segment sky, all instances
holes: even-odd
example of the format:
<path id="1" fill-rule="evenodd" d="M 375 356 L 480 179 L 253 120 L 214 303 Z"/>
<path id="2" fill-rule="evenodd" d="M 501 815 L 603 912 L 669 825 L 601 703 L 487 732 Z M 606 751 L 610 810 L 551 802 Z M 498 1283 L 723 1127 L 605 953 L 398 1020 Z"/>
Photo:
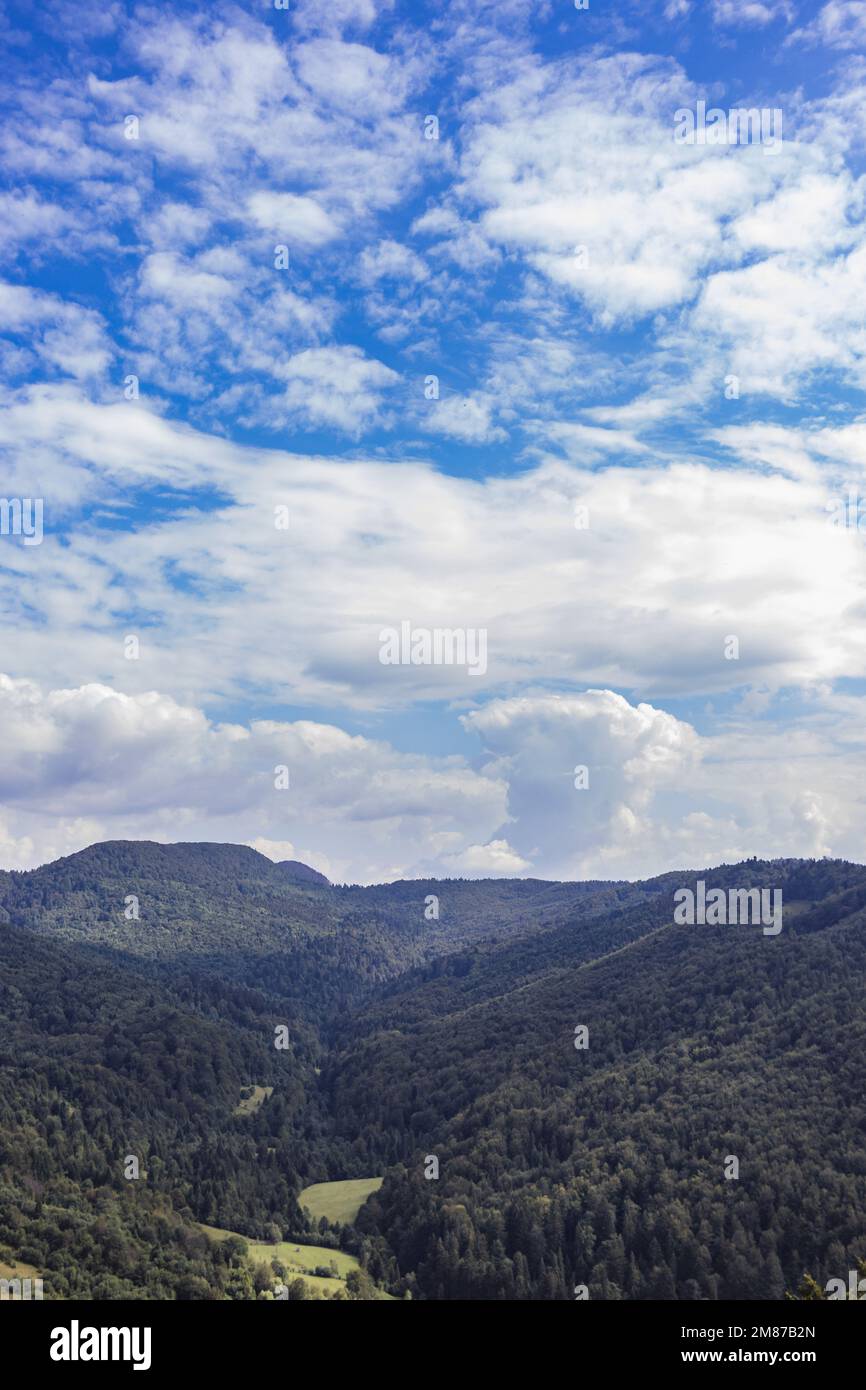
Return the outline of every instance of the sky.
<path id="1" fill-rule="evenodd" d="M 339 883 L 437 877 L 631 878 L 759 856 L 864 856 L 866 718 L 866 0 L 541 0 L 288 0 L 213 5 L 56 2 L 0 4 L 4 80 L 0 160 L 0 868 L 24 869 L 109 838 L 231 841 L 311 864 Z"/>

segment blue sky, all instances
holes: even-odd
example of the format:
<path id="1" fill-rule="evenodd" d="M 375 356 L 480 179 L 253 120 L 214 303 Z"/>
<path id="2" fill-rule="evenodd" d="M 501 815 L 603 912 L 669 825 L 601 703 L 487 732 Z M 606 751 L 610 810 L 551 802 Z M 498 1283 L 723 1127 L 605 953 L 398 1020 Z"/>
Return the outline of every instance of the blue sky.
<path id="1" fill-rule="evenodd" d="M 0 866 L 25 867 L 109 837 L 240 840 L 276 857 L 302 857 L 342 882 L 435 874 L 627 877 L 757 855 L 863 854 L 864 575 L 866 330 L 864 0 L 662 0 L 658 3 L 398 3 L 294 0 L 286 10 L 262 4 L 4 4 L 0 346 L 3 497 L 43 501 L 42 543 L 0 534 L 3 643 Z M 407 621 L 415 629 L 485 633 L 486 665 L 382 663 L 380 633 Z M 678 144 L 675 113 L 707 108 L 777 112 L 781 138 Z"/>

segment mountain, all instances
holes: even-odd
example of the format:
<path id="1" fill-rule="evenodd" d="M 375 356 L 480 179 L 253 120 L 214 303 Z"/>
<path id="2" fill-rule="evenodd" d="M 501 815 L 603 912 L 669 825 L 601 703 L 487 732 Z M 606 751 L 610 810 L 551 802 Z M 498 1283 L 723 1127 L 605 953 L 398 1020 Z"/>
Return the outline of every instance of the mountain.
<path id="1" fill-rule="evenodd" d="M 584 1285 L 590 1298 L 772 1299 L 797 1286 L 805 1270 L 822 1281 L 848 1271 L 866 1251 L 866 1116 L 861 1079 L 866 1027 L 866 868 L 838 861 L 760 861 L 664 875 L 642 883 L 430 880 L 338 888 L 303 864 L 276 864 L 245 846 L 115 841 L 28 872 L 0 874 L 0 1262 L 17 1258 L 46 1273 L 53 1297 L 254 1298 L 259 1290 L 232 1243 L 212 1244 L 198 1224 L 345 1248 L 391 1293 L 425 1299 L 564 1300 Z M 701 879 L 712 889 L 768 888 L 784 895 L 784 929 L 770 936 L 759 925 L 683 926 L 674 921 L 675 893 Z M 310 1225 L 297 1200 L 309 1183 L 384 1175 L 351 1226 Z M 262 1102 L 246 1110 L 239 1102 L 252 1086 Z M 123 1175 L 128 1157 L 138 1158 L 142 1177 Z"/>
<path id="2" fill-rule="evenodd" d="M 299 861 L 286 860 L 277 862 L 276 867 L 287 881 L 299 883 L 316 884 L 326 887 L 330 885 L 326 876 Z"/>
<path id="3" fill-rule="evenodd" d="M 380 1235 L 398 1270 L 412 1270 L 410 1288 L 428 1298 L 569 1298 L 579 1284 L 594 1298 L 779 1298 L 809 1270 L 822 1281 L 854 1266 L 866 1250 L 866 1109 L 860 1077 L 866 1034 L 866 871 L 839 865 L 834 880 L 792 864 L 772 866 L 772 878 L 790 891 L 789 922 L 775 939 L 750 926 L 683 928 L 670 923 L 670 898 L 606 920 L 610 949 L 600 951 L 564 926 L 525 949 L 522 941 L 449 960 L 434 980 L 418 971 L 352 1020 L 346 1047 L 329 1057 L 325 1080 L 338 1131 L 347 1144 L 386 1153 L 393 1170 L 361 1216 L 364 1230 Z M 424 1180 L 426 1156 L 438 1158 L 439 1182 Z M 704 874 L 708 888 L 730 882 L 729 870 Z M 588 1048 L 574 1049 L 576 1026 L 588 1027 Z M 724 1176 L 731 1157 L 738 1161 L 739 1177 Z M 753 883 L 767 874 L 750 864 Z"/>
<path id="4" fill-rule="evenodd" d="M 590 896 L 584 885 L 506 882 L 399 883 L 378 888 L 333 888 L 316 870 L 289 862 L 277 864 L 246 846 L 113 841 L 97 845 L 30 872 L 9 874 L 0 884 L 0 919 L 49 937 L 87 945 L 103 958 L 109 955 L 129 967 L 206 973 L 263 989 L 315 1019 L 318 1025 L 360 1001 L 371 986 L 396 977 L 403 971 L 491 936 L 525 932 Z M 445 905 L 438 918 L 427 919 L 424 902 L 436 887 Z"/>

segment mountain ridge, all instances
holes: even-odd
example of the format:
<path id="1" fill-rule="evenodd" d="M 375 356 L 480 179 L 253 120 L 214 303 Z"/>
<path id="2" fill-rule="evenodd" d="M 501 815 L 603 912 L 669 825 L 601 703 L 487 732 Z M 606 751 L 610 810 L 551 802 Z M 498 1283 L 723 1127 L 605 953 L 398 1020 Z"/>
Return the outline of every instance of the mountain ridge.
<path id="1" fill-rule="evenodd" d="M 114 841 L 0 880 L 0 1250 L 45 1271 L 51 1296 L 170 1297 L 255 1297 L 240 1271 L 201 1243 L 197 1223 L 315 1243 L 341 1242 L 390 1293 L 424 1299 L 571 1299 L 578 1283 L 594 1298 L 776 1298 L 807 1270 L 822 1279 L 856 1266 L 866 1229 L 866 1114 L 857 1061 L 866 1045 L 866 867 L 845 861 L 784 859 L 668 873 L 643 881 L 412 880 L 360 888 L 299 881 L 249 847 Z M 674 891 L 702 879 L 711 887 L 779 886 L 789 914 L 778 937 L 765 937 L 758 926 L 680 926 L 673 919 Z M 296 1200 L 304 1185 L 375 1174 L 385 1179 L 349 1230 L 310 1230 Z M 238 1116 L 239 1093 L 250 1086 L 269 1093 L 253 1114 Z M 146 1251 L 161 1230 L 168 1245 L 157 1271 L 148 1271 Z M 725 1183 L 722 1160 L 733 1153 L 743 1164 L 741 1184 Z M 140 1153 L 143 1184 L 124 1181 L 123 1159 Z M 430 1155 L 441 1165 L 437 1183 L 424 1179 Z M 432 891 L 440 914 L 428 920 L 424 906 Z M 576 1027 L 587 1027 L 588 1047 L 577 1050 Z"/>

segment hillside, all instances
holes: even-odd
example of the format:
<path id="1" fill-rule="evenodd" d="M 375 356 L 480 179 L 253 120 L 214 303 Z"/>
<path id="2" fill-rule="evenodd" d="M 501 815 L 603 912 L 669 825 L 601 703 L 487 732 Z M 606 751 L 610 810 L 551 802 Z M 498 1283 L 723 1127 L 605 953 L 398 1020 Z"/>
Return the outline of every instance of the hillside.
<path id="1" fill-rule="evenodd" d="M 381 1232 L 414 1291 L 433 1298 L 567 1298 L 576 1283 L 600 1298 L 779 1298 L 808 1269 L 826 1278 L 853 1265 L 866 1247 L 866 1122 L 861 1061 L 866 1040 L 866 879 L 815 904 L 801 902 L 777 941 L 746 927 L 651 927 L 642 938 L 583 963 L 563 934 L 534 973 L 517 945 L 440 975 L 432 1011 L 423 982 L 357 1018 L 351 1046 L 328 1062 L 331 1108 L 343 1136 L 400 1166 L 362 1215 L 363 1229 Z M 427 1154 L 440 1160 L 439 1182 L 422 1177 Z M 574 1050 L 574 1028 L 588 1026 L 589 1047 Z M 739 1159 L 738 1179 L 723 1176 L 729 1155 Z M 787 875 L 793 890 L 803 892 L 797 869 Z M 514 988 L 502 988 L 513 965 Z"/>
<path id="2" fill-rule="evenodd" d="M 111 842 L 32 871 L 0 877 L 0 1255 L 43 1270 L 50 1296 L 249 1299 L 266 1291 L 268 1277 L 229 1241 L 208 1241 L 201 1224 L 264 1241 L 341 1248 L 366 1270 L 368 1296 L 560 1300 L 584 1284 L 592 1298 L 777 1299 L 808 1270 L 820 1280 L 848 1269 L 866 1252 L 866 1123 L 861 1060 L 866 1039 L 866 868 L 835 861 L 775 861 L 677 873 L 636 884 L 450 880 L 340 889 L 239 846 Z M 784 891 L 785 928 L 772 938 L 753 926 L 678 926 L 673 923 L 673 893 L 699 876 L 711 887 L 775 885 Z M 368 1197 L 349 1225 L 339 1225 L 338 1205 L 304 1213 L 300 1193 L 338 1181 Z M 141 1162 L 138 1180 L 123 1175 L 130 1154 Z M 439 898 L 439 919 L 424 917 L 430 894 Z M 438 1179 L 423 1176 L 430 1156 L 439 1161 Z M 574 1047 L 579 1025 L 588 1028 L 588 1047 Z M 139 917 L 124 915 L 130 894 L 138 899 Z M 731 1156 L 739 1160 L 739 1177 L 724 1177 Z"/>
<path id="3" fill-rule="evenodd" d="M 100 844 L 30 872 L 7 874 L 0 882 L 0 920 L 57 939 L 83 944 L 132 966 L 175 972 L 187 969 L 241 982 L 272 992 L 321 1022 L 324 1010 L 338 1012 L 380 983 L 396 977 L 409 967 L 462 948 L 493 933 L 509 936 L 540 926 L 541 902 L 551 913 L 587 896 L 585 885 L 498 883 L 487 885 L 457 881 L 437 884 L 442 904 L 440 919 L 425 918 L 425 898 L 432 885 L 421 883 L 389 885 L 381 889 L 332 888 L 324 877 L 296 863 L 275 863 L 246 846 L 115 841 Z"/>

